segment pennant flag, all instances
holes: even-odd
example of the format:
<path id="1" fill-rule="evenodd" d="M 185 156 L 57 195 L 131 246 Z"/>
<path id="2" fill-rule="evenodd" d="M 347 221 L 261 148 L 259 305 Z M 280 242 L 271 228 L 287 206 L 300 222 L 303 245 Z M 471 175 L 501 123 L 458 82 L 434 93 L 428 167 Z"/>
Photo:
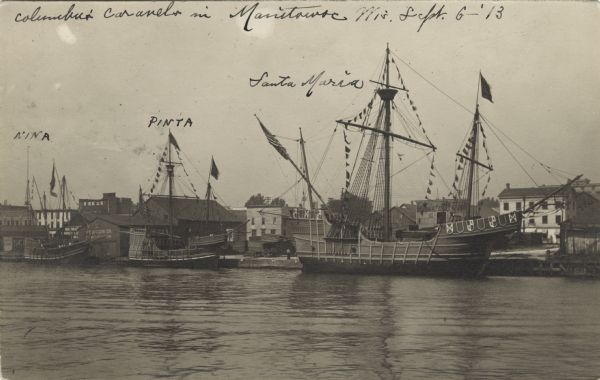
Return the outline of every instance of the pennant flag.
<path id="1" fill-rule="evenodd" d="M 286 150 L 276 138 L 263 124 L 259 118 L 255 115 L 260 125 L 260 126 L 268 141 L 275 149 L 284 159 L 289 160 L 290 158 Z"/>
<path id="2" fill-rule="evenodd" d="M 169 143 L 174 146 L 177 150 L 180 150 L 180 148 L 174 136 L 169 131 Z"/>
<path id="3" fill-rule="evenodd" d="M 481 93 L 482 97 L 488 100 L 493 103 L 492 99 L 491 88 L 487 81 L 486 80 L 480 72 L 481 88 Z"/>
<path id="4" fill-rule="evenodd" d="M 211 158 L 211 168 L 210 175 L 216 179 L 217 181 L 219 176 L 219 171 L 215 163 L 214 158 Z"/>
<path id="5" fill-rule="evenodd" d="M 56 184 L 55 171 L 56 173 L 55 165 L 53 162 L 52 175 L 50 183 L 50 195 L 56 197 L 57 197 L 57 195 L 54 191 L 54 189 Z"/>

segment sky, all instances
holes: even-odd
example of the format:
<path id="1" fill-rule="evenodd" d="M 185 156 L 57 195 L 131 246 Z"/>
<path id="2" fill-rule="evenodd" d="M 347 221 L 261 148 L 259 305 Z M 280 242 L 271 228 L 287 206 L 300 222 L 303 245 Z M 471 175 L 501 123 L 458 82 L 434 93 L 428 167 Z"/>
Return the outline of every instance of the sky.
<path id="1" fill-rule="evenodd" d="M 250 3 L 230 2 L 204 3 L 194 2 L 174 3 L 181 17 L 103 19 L 105 9 L 138 11 L 166 7 L 168 3 L 76 3 L 76 10 L 86 13 L 93 9 L 94 20 L 15 22 L 16 14 L 26 15 L 41 7 L 38 14 L 55 15 L 65 13 L 72 3 L 12 2 L 0 4 L 0 161 L 0 200 L 22 205 L 25 194 L 27 145 L 30 150 L 30 176 L 35 176 L 41 192 L 48 191 L 53 160 L 76 198 L 100 198 L 103 191 L 137 199 L 139 185 L 149 193 L 156 170 L 158 157 L 166 143 L 168 128 L 147 126 L 151 117 L 192 119 L 192 127 L 170 127 L 182 150 L 184 164 L 200 196 L 204 194 L 211 156 L 220 170 L 219 180 L 211 180 L 218 198 L 226 206 L 241 207 L 253 193 L 283 197 L 292 205 L 300 201 L 300 190 L 285 191 L 297 181 L 294 169 L 269 146 L 253 114 L 257 115 L 297 160 L 298 156 L 298 127 L 303 129 L 311 174 L 323 163 L 313 182 L 324 198 L 338 196 L 344 184 L 344 141 L 339 128 L 324 155 L 338 118 L 357 115 L 372 97 L 376 75 L 383 62 L 386 45 L 403 61 L 397 63 L 431 141 L 438 147 L 434 160 L 442 177 L 435 180 L 433 195 L 446 196 L 454 174 L 454 158 L 471 124 L 474 111 L 480 71 L 491 85 L 494 103 L 480 99 L 480 111 L 496 126 L 500 141 L 488 131 L 488 145 L 494 168 L 488 195 L 496 196 L 508 182 L 513 188 L 557 183 L 578 173 L 599 183 L 598 146 L 600 142 L 600 97 L 599 6 L 594 2 L 444 2 L 445 19 L 430 20 L 418 31 L 420 20 L 397 21 L 409 6 L 426 13 L 436 2 L 368 2 L 258 3 L 260 13 L 276 12 L 278 7 L 317 5 L 348 17 L 349 21 L 252 19 L 252 32 L 244 31 L 244 19 L 229 16 Z M 393 178 L 393 204 L 424 198 L 429 164 L 423 159 Z M 309 98 L 299 83 L 324 70 L 324 78 L 363 80 L 363 88 L 317 87 Z M 271 78 L 288 74 L 298 84 L 295 88 L 250 86 L 249 78 L 258 78 L 266 71 Z M 393 160 L 394 173 L 423 152 L 396 142 L 393 151 L 404 155 L 402 160 Z M 364 6 L 386 9 L 391 20 L 353 21 Z M 18 131 L 44 131 L 50 135 L 50 141 L 15 140 Z M 464 5 L 471 14 L 458 21 L 456 15 Z M 189 15 L 202 10 L 212 18 L 194 18 Z M 557 170 L 550 174 L 531 157 Z M 353 132 L 349 137 L 355 147 L 361 136 Z M 495 6 L 490 17 L 484 15 Z"/>

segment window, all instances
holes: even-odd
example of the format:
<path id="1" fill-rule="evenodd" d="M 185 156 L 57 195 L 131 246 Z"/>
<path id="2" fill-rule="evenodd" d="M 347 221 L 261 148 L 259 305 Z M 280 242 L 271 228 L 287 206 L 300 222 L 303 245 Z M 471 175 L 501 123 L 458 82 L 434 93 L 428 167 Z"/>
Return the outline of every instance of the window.
<path id="1" fill-rule="evenodd" d="M 555 207 L 556 209 L 560 209 L 564 208 L 564 205 L 562 201 L 556 201 L 555 203 Z"/>
<path id="2" fill-rule="evenodd" d="M 255 219 L 253 216 L 251 219 L 251 224 L 254 225 L 255 223 Z"/>
<path id="3" fill-rule="evenodd" d="M 531 201 L 528 203 L 528 207 L 531 208 L 532 208 L 534 204 L 535 203 Z"/>
<path id="4" fill-rule="evenodd" d="M 509 209 L 509 204 L 508 202 L 504 202 L 503 205 L 503 209 L 506 211 L 510 210 Z"/>
<path id="5" fill-rule="evenodd" d="M 273 224 L 276 224 L 277 222 L 277 217 L 273 217 Z"/>
<path id="6" fill-rule="evenodd" d="M 266 230 L 267 229 L 263 228 L 261 230 L 261 235 L 265 235 L 266 234 Z"/>
<path id="7" fill-rule="evenodd" d="M 271 232 L 270 233 L 274 235 L 276 234 L 276 230 L 275 229 L 271 229 Z"/>
<path id="8" fill-rule="evenodd" d="M 556 224 L 560 224 L 562 220 L 561 215 L 556 215 L 555 218 Z"/>
<path id="9" fill-rule="evenodd" d="M 257 232 L 254 228 L 251 233 L 252 238 L 253 237 L 256 237 L 257 236 Z"/>
<path id="10" fill-rule="evenodd" d="M 543 210 L 547 210 L 548 208 L 548 204 L 546 201 L 542 203 L 542 208 Z"/>
<path id="11" fill-rule="evenodd" d="M 265 217 L 262 217 L 261 220 L 261 221 L 264 226 L 265 222 Z"/>
<path id="12" fill-rule="evenodd" d="M 531 225 L 535 225 L 535 220 L 534 218 L 530 218 L 528 221 L 528 224 Z"/>
<path id="13" fill-rule="evenodd" d="M 542 224 L 548 224 L 548 217 L 549 216 L 546 215 L 542 216 Z"/>
<path id="14" fill-rule="evenodd" d="M 522 206 L 521 202 L 516 202 L 516 210 L 519 211 L 521 210 L 521 204 Z"/>

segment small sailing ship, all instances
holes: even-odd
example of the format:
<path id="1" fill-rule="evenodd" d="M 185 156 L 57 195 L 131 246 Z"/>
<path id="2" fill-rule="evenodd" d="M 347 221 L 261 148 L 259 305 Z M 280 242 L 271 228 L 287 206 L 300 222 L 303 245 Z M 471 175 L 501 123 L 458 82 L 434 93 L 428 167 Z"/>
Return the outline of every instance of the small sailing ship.
<path id="1" fill-rule="evenodd" d="M 216 233 L 205 235 L 176 236 L 174 232 L 175 216 L 174 204 L 178 199 L 174 193 L 175 166 L 184 166 L 179 154 L 180 148 L 174 136 L 169 131 L 167 145 L 159 160 L 159 169 L 150 193 L 153 193 L 162 171 L 166 168 L 166 182 L 168 189 L 168 194 L 166 198 L 168 207 L 168 222 L 166 231 L 160 228 L 152 228 L 152 216 L 147 208 L 140 188 L 140 201 L 141 213 L 148 219 L 148 224 L 143 228 L 131 228 L 130 233 L 128 264 L 140 266 L 218 269 L 219 251 L 227 243 L 227 232 Z M 206 219 L 208 224 L 212 191 L 210 183 L 210 177 L 218 178 L 218 169 L 212 160 L 207 189 L 206 208 Z M 173 161 L 173 149 L 177 153 L 179 161 Z M 197 203 L 201 201 L 196 194 Z M 190 183 L 191 187 L 195 191 L 194 185 Z"/>
<path id="2" fill-rule="evenodd" d="M 34 219 L 39 226 L 46 226 L 48 233 L 46 238 L 25 238 L 23 256 L 24 261 L 43 264 L 66 265 L 85 264 L 92 263 L 94 259 L 90 258 L 89 241 L 79 240 L 75 230 L 68 225 L 75 210 L 70 207 L 69 196 L 73 196 L 68 189 L 65 175 L 59 182 L 55 163 L 53 163 L 50 185 L 50 193 L 52 197 L 57 197 L 59 201 L 59 206 L 53 209 L 48 207 L 45 191 L 43 197 L 40 194 L 35 178 L 30 183 L 29 176 L 29 153 L 27 163 L 27 169 L 26 206 L 30 208 L 35 217 Z M 41 209 L 34 211 L 31 206 L 33 187 L 37 192 Z M 55 193 L 58 181 L 58 193 Z"/>
<path id="3" fill-rule="evenodd" d="M 427 135 L 412 99 L 397 66 L 400 87 L 390 84 L 390 66 L 395 63 L 388 46 L 382 71 L 377 81 L 370 81 L 377 85 L 373 98 L 359 114 L 349 120 L 336 120 L 344 129 L 361 131 L 366 142 L 362 145 L 362 156 L 357 155 L 357 162 L 346 174 L 346 187 L 341 199 L 342 205 L 340 213 L 327 212 L 331 225 L 327 232 L 295 237 L 297 254 L 305 272 L 325 272 L 441 276 L 476 276 L 482 274 L 493 246 L 500 240 L 520 229 L 523 212 L 515 212 L 482 218 L 478 215 L 477 196 L 481 168 L 491 171 L 492 167 L 479 161 L 480 142 L 479 134 L 483 132 L 479 111 L 479 86 L 483 97 L 491 101 L 490 87 L 483 78 L 478 87 L 478 97 L 470 134 L 465 148 L 459 155 L 462 173 L 453 186 L 455 211 L 449 220 L 440 221 L 432 227 L 413 231 L 393 231 L 391 216 L 392 185 L 391 181 L 392 141 L 400 141 L 411 147 L 435 152 L 436 148 Z M 274 137 L 262 127 L 271 145 L 285 158 L 289 160 L 285 151 Z M 392 129 L 392 120 L 397 120 L 406 133 L 402 134 Z M 395 98 L 400 91 L 405 94 L 402 104 L 397 104 Z M 434 169 L 434 158 L 431 162 L 431 176 Z M 348 147 L 345 158 L 349 159 Z"/>

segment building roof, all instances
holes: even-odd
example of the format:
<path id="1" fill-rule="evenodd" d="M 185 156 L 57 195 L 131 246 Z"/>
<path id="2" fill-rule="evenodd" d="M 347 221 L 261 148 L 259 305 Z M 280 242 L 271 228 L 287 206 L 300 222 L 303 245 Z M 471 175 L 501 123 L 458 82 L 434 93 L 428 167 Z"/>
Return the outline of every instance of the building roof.
<path id="1" fill-rule="evenodd" d="M 539 187 L 517 188 L 512 188 L 508 187 L 502 190 L 498 196 L 498 198 L 509 198 L 513 199 L 518 198 L 542 198 L 561 188 L 561 186 L 541 186 Z M 570 188 L 565 187 L 555 195 L 563 196 L 568 194 Z"/>
<path id="2" fill-rule="evenodd" d="M 166 226 L 168 223 L 165 221 L 147 219 L 140 215 L 116 214 L 88 214 L 94 218 L 90 222 L 97 220 L 101 220 L 109 223 L 114 225 L 123 226 L 144 226 L 148 225 L 157 226 Z"/>
<path id="3" fill-rule="evenodd" d="M 227 209 L 214 200 L 208 201 L 204 199 L 176 197 L 172 197 L 173 207 L 173 218 L 176 220 L 201 221 L 206 221 L 207 211 L 207 205 L 210 205 L 209 221 L 226 222 L 240 222 L 240 216 Z M 145 207 L 137 211 L 135 215 L 142 215 L 143 212 L 149 213 L 149 219 L 155 221 L 168 221 L 169 199 L 165 196 L 151 196 L 145 203 Z M 245 221 L 245 215 L 243 220 Z"/>

